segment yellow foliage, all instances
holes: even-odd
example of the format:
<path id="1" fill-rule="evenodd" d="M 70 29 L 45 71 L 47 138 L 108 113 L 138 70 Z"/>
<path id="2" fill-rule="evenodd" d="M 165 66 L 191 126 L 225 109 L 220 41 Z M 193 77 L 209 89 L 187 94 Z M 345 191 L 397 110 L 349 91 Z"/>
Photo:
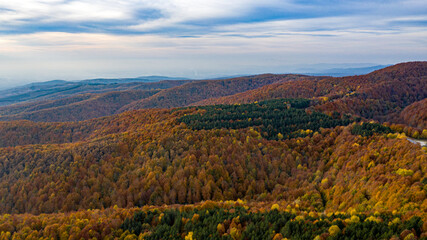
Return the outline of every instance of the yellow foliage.
<path id="1" fill-rule="evenodd" d="M 278 233 L 274 235 L 273 240 L 282 240 L 283 238 L 282 234 L 280 233 Z"/>
<path id="2" fill-rule="evenodd" d="M 327 97 L 320 97 L 321 100 L 325 102 L 329 100 L 329 98 Z"/>
<path id="3" fill-rule="evenodd" d="M 393 139 L 397 137 L 397 134 L 389 133 L 388 135 L 387 133 L 387 138 L 389 138 Z"/>
<path id="4" fill-rule="evenodd" d="M 405 133 L 401 133 L 397 135 L 397 138 L 400 139 L 406 139 L 406 134 Z"/>
<path id="5" fill-rule="evenodd" d="M 388 225 L 391 226 L 389 225 L 398 224 L 401 222 L 400 218 L 396 218 L 394 219 L 391 221 L 390 221 Z"/>
<path id="6" fill-rule="evenodd" d="M 332 236 L 334 236 L 338 234 L 339 232 L 340 234 L 341 229 L 336 225 L 332 225 L 328 230 L 329 234 Z"/>
<path id="7" fill-rule="evenodd" d="M 411 170 L 399 168 L 396 172 L 398 175 L 403 176 L 411 176 L 415 173 Z"/>
<path id="8" fill-rule="evenodd" d="M 158 218 L 159 221 L 159 223 L 164 215 L 164 213 L 161 213 Z"/>
<path id="9" fill-rule="evenodd" d="M 367 218 L 366 217 L 365 221 L 370 221 L 380 223 L 381 221 L 382 220 L 374 216 L 371 216 Z"/>
<path id="10" fill-rule="evenodd" d="M 313 218 L 317 218 L 318 216 L 319 215 L 315 212 L 311 211 L 309 214 L 309 216 Z"/>
<path id="11" fill-rule="evenodd" d="M 276 202 L 276 204 L 274 204 L 271 206 L 271 210 L 279 210 L 279 206 Z"/>
<path id="12" fill-rule="evenodd" d="M 412 135 L 412 137 L 417 139 L 418 137 L 419 139 L 420 135 L 418 131 L 414 131 Z"/>
<path id="13" fill-rule="evenodd" d="M 326 188 L 329 182 L 328 178 L 323 178 L 325 179 L 322 179 L 321 183 L 322 187 Z"/>
<path id="14" fill-rule="evenodd" d="M 225 229 L 223 224 L 219 223 L 217 226 L 217 231 L 219 235 L 223 235 L 225 233 Z"/>
<path id="15" fill-rule="evenodd" d="M 345 220 L 346 223 L 350 224 L 354 223 L 358 223 L 360 220 L 361 219 L 357 216 L 353 215 L 352 217 L 351 215 L 351 218 Z"/>
<path id="16" fill-rule="evenodd" d="M 193 232 L 190 232 L 185 236 L 185 240 L 193 240 Z"/>
<path id="17" fill-rule="evenodd" d="M 230 233 L 230 235 L 234 240 L 239 239 L 240 239 L 241 235 L 240 231 L 236 228 L 232 227 L 234 228 L 231 228 Z"/>
<path id="18" fill-rule="evenodd" d="M 127 235 L 124 239 L 125 240 L 136 240 L 139 238 L 134 234 L 129 234 L 131 235 Z"/>
<path id="19" fill-rule="evenodd" d="M 355 215 L 357 213 L 356 209 L 352 208 L 349 208 L 348 211 L 350 215 Z"/>
<path id="20" fill-rule="evenodd" d="M 411 233 L 407 235 L 404 239 L 405 240 L 416 240 L 417 238 L 413 235 L 415 234 Z"/>
<path id="21" fill-rule="evenodd" d="M 193 223 L 197 222 L 200 216 L 199 214 L 194 214 L 191 220 Z"/>

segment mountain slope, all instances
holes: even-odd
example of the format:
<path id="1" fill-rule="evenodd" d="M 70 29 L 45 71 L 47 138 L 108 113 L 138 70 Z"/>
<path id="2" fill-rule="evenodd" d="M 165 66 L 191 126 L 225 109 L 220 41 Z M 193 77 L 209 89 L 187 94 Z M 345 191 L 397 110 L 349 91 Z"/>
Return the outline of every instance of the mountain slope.
<path id="1" fill-rule="evenodd" d="M 427 129 L 427 97 L 426 99 L 416 102 L 408 106 L 401 111 L 395 122 L 400 122 L 410 126 L 415 127 L 422 129 Z"/>
<path id="2" fill-rule="evenodd" d="M 205 200 L 231 200 L 244 199 L 248 201 L 281 201 L 285 204 L 298 204 L 299 208 L 321 212 L 348 211 L 352 209 L 362 213 L 382 212 L 395 210 L 408 217 L 416 215 L 427 219 L 424 188 L 427 175 L 427 156 L 422 148 L 394 135 L 376 134 L 367 138 L 352 133 L 353 125 L 320 129 L 311 135 L 283 140 L 267 140 L 258 128 L 193 130 L 177 120 L 181 117 L 203 112 L 195 108 L 172 110 L 142 110 L 128 112 L 118 115 L 76 123 L 32 123 L 42 128 L 34 129 L 35 133 L 28 133 L 28 139 L 33 140 L 38 136 L 47 138 L 38 142 L 50 142 L 42 145 L 24 145 L 0 148 L 0 213 L 42 213 L 111 207 L 115 205 L 129 207 L 146 205 L 181 204 L 195 203 Z M 21 124 L 15 123 L 8 132 L 18 133 Z M 66 143 L 65 134 L 80 136 Z M 9 142 L 3 146 L 23 144 Z M 3 133 L 4 141 L 11 141 Z M 272 111 L 274 115 L 281 111 Z"/>
<path id="3" fill-rule="evenodd" d="M 153 124 L 159 121 L 164 121 L 171 116 L 164 114 L 167 110 L 143 110 L 136 112 L 127 112 L 117 115 L 77 122 L 34 122 L 25 120 L 0 122 L 0 148 L 23 145 L 58 144 L 79 142 L 92 140 L 105 137 L 112 134 L 120 133 L 130 131 L 135 131 L 145 124 Z"/>
<path id="4" fill-rule="evenodd" d="M 43 100 L 56 100 L 80 94 L 89 93 L 102 93 L 114 91 L 137 90 L 144 90 L 165 89 L 181 85 L 191 81 L 189 80 L 167 80 L 155 82 L 146 82 L 146 80 L 135 78 L 137 79 L 97 79 L 75 82 L 71 82 L 58 80 L 39 83 L 35 83 L 11 89 L 0 91 L 0 106 L 4 106 L 16 103 L 33 102 Z"/>
<path id="5" fill-rule="evenodd" d="M 403 132 L 411 127 L 425 123 L 425 63 L 406 63 L 361 76 L 342 78 L 317 78 L 298 76 L 263 76 L 265 86 L 224 98 L 209 99 L 208 101 L 230 101 L 231 105 L 217 105 L 164 109 L 143 109 L 77 122 L 35 122 L 23 120 L 0 122 L 0 235 L 1 239 L 194 239 L 284 239 L 425 239 L 427 232 L 427 149 L 409 141 Z M 68 118 L 79 115 L 83 109 L 88 114 L 98 114 L 121 106 L 144 94 L 154 94 L 144 103 L 165 106 L 182 105 L 202 99 L 254 87 L 250 77 L 236 80 L 204 82 L 180 86 L 173 90 L 151 91 L 131 90 L 98 94 L 85 94 L 54 101 L 47 101 L 10 108 L 14 115 L 46 112 L 43 118 L 63 115 Z M 392 120 L 384 124 L 354 116 L 349 114 Z M 235 104 L 270 98 L 281 98 L 247 104 Z M 307 97 L 312 99 L 283 99 L 282 96 Z M 173 92 L 180 94 L 173 99 Z"/>
<path id="6" fill-rule="evenodd" d="M 283 82 L 304 79 L 319 79 L 319 77 L 309 77 L 301 75 L 279 75 L 268 74 L 254 76 L 229 79 L 196 81 L 164 81 L 152 83 L 139 83 L 96 85 L 79 86 L 78 88 L 66 90 L 49 94 L 42 98 L 53 98 L 56 100 L 46 101 L 39 101 L 17 104 L 8 106 L 0 107 L 0 120 L 16 120 L 23 119 L 35 121 L 77 121 L 84 120 L 96 117 L 106 116 L 130 110 L 146 108 L 166 108 L 187 106 L 191 103 L 199 101 L 206 98 L 222 96 L 233 94 L 251 89 L 255 89 L 276 82 Z M 107 93 L 95 95 L 97 94 L 74 95 L 75 93 L 84 92 L 103 92 L 107 90 Z M 135 91 L 138 89 L 156 89 L 152 91 Z M 56 81 L 51 83 L 45 83 L 46 86 L 56 85 Z M 155 88 L 166 89 L 161 91 Z M 70 95 L 72 97 L 63 97 Z M 122 91 L 114 91 L 117 89 Z"/>
<path id="7" fill-rule="evenodd" d="M 167 108 L 187 106 L 191 104 L 205 99 L 230 95 L 245 91 L 259 88 L 277 82 L 284 82 L 305 79 L 318 79 L 322 77 L 310 77 L 302 75 L 281 75 L 266 74 L 260 75 L 220 80 L 211 80 L 197 81 L 163 91 L 146 99 L 132 103 L 122 108 L 121 111 L 148 108 Z"/>
<path id="8" fill-rule="evenodd" d="M 115 114 L 122 107 L 132 102 L 149 97 L 159 92 L 161 90 L 129 90 L 127 91 L 111 92 L 100 94 L 84 94 L 58 100 L 45 101 L 41 101 L 33 103 L 16 105 L 10 106 L 6 108 L 0 108 L 0 121 L 24 119 L 27 120 L 43 122 L 54 122 L 77 121 L 106 116 Z"/>
<path id="9" fill-rule="evenodd" d="M 399 64 L 376 71 L 366 75 L 337 78 L 329 78 L 314 80 L 306 80 L 293 82 L 277 83 L 257 89 L 229 96 L 204 100 L 193 104 L 194 105 L 246 103 L 275 98 L 297 97 L 312 98 L 319 99 L 320 103 L 315 109 L 330 112 L 336 111 L 355 114 L 367 118 L 371 118 L 383 121 L 393 119 L 402 109 L 415 102 L 422 100 L 427 97 L 427 62 L 411 62 Z"/>

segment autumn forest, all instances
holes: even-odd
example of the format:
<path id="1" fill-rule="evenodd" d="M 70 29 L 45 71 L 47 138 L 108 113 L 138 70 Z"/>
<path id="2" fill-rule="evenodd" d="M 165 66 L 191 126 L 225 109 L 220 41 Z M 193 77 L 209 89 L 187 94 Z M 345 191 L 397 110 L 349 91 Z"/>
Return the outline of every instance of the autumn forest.
<path id="1" fill-rule="evenodd" d="M 110 92 L 75 92 L 62 96 L 56 93 L 48 99 L 29 101 L 0 107 L 0 235 L 0 239 L 280 239 L 427 239 L 427 146 L 421 146 L 427 138 L 427 62 L 413 62 L 394 65 L 365 75 L 346 77 L 316 77 L 300 75 L 263 75 L 217 80 L 168 82 L 117 86 Z"/>

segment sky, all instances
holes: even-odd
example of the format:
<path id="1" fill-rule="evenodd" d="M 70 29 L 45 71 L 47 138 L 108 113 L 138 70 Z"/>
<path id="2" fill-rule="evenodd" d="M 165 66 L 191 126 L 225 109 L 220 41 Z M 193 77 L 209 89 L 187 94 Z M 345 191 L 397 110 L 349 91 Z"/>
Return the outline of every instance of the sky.
<path id="1" fill-rule="evenodd" d="M 58 79 L 73 80 L 100 77 L 130 77 L 156 75 L 195 78 L 206 78 L 233 75 L 264 73 L 283 73 L 337 67 L 359 67 L 427 59 L 427 5 L 425 0 L 234 0 L 21 0 L 0 0 L 0 88 L 31 82 Z"/>

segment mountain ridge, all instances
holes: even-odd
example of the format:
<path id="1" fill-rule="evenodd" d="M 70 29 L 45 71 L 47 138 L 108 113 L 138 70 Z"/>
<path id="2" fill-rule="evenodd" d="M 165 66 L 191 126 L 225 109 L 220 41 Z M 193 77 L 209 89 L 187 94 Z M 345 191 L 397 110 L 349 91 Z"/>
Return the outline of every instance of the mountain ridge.
<path id="1" fill-rule="evenodd" d="M 356 114 L 370 119 L 375 113 L 374 119 L 385 121 L 392 119 L 404 108 L 413 103 L 421 100 L 427 97 L 427 62 L 410 62 L 395 65 L 364 75 L 335 78 L 331 77 L 318 80 L 310 81 L 305 80 L 301 81 L 281 83 L 277 83 L 253 90 L 219 98 L 214 98 L 203 100 L 191 105 L 222 104 L 246 103 L 276 98 L 297 97 L 318 99 L 320 103 L 317 109 L 324 111 L 338 111 Z M 374 112 L 375 110 L 370 107 L 381 108 L 381 103 L 389 108 L 386 112 L 379 114 Z"/>
<path id="2" fill-rule="evenodd" d="M 214 96 L 216 97 L 229 95 L 257 88 L 277 82 L 286 82 L 296 80 L 307 79 L 305 78 L 316 79 L 320 77 L 310 77 L 305 75 L 291 74 L 284 74 L 280 75 L 270 74 L 263 74 L 261 75 L 257 75 L 227 79 L 198 81 L 160 92 L 152 97 L 131 104 L 121 109 L 123 111 L 147 108 L 164 108 L 183 107 L 204 99 Z"/>
<path id="3" fill-rule="evenodd" d="M 75 102 L 87 101 L 88 95 L 78 95 L 74 94 L 66 98 L 60 98 L 56 100 L 38 101 L 27 103 L 16 104 L 8 106 L 0 107 L 0 120 L 13 120 L 24 119 L 36 121 L 74 121 L 85 120 L 94 117 L 98 117 L 110 115 L 130 110 L 151 107 L 166 107 L 166 108 L 187 106 L 190 103 L 210 97 L 215 97 L 233 94 L 266 85 L 278 81 L 284 81 L 307 78 L 307 76 L 301 75 L 281 75 L 265 74 L 246 77 L 241 77 L 228 79 L 214 80 L 183 81 L 175 80 L 162 81 L 154 83 L 137 83 L 119 84 L 112 89 L 115 93 L 117 99 L 120 105 L 119 109 L 110 105 L 107 100 L 103 105 L 101 101 L 97 101 L 97 108 L 91 108 L 90 105 L 80 104 L 81 108 L 77 111 Z M 127 96 L 138 89 L 150 89 L 152 95 L 142 94 L 140 96 L 134 95 L 131 101 L 120 101 L 120 95 Z M 99 93 L 97 98 L 106 96 L 107 93 Z M 66 111 L 67 108 L 75 114 L 70 115 Z M 92 94 L 92 99 L 96 98 L 96 94 Z M 123 91 L 116 91 L 122 86 Z M 102 86 L 101 92 L 107 90 Z M 63 109 L 58 112 L 58 108 Z M 99 114 L 94 113 L 98 110 Z"/>
<path id="4" fill-rule="evenodd" d="M 164 88 L 165 83 L 168 83 L 172 86 L 176 86 L 178 82 L 181 84 L 187 81 L 193 81 L 189 79 L 154 76 L 150 76 L 148 77 L 127 78 L 109 79 L 105 78 L 91 79 L 76 81 L 55 80 L 44 82 L 31 83 L 26 85 L 0 91 L 0 106 L 9 105 L 17 103 L 41 100 L 53 100 L 84 93 L 92 93 L 132 89 L 137 85 L 141 88 L 151 89 Z M 157 88 L 156 85 L 160 85 Z"/>

